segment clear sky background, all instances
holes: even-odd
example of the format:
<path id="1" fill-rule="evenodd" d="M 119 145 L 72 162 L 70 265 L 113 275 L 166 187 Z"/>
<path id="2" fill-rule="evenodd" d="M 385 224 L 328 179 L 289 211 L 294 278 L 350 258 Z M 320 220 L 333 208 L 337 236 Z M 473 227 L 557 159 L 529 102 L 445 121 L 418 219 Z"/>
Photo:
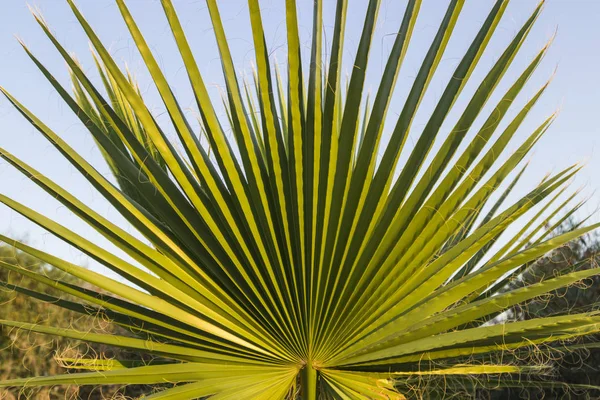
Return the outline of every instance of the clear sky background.
<path id="1" fill-rule="evenodd" d="M 530 167 L 509 201 L 523 195 L 548 173 L 555 172 L 575 162 L 585 162 L 585 167 L 573 184 L 573 190 L 582 187 L 580 199 L 591 197 L 578 216 L 582 218 L 593 212 L 600 202 L 600 166 L 598 117 L 600 113 L 600 0 L 548 0 L 542 14 L 522 49 L 475 126 L 479 127 L 499 99 L 537 52 L 558 29 L 556 40 L 541 66 L 507 116 L 513 117 L 534 92 L 558 69 L 552 84 L 519 131 L 510 149 L 514 149 L 539 124 L 556 109 L 561 109 L 559 117 L 531 155 Z M 63 84 L 69 84 L 67 71 L 63 62 L 29 13 L 25 0 L 5 0 L 0 18 L 0 83 L 36 114 L 103 173 L 110 174 L 91 137 L 67 108 L 22 50 L 13 35 L 21 37 Z M 128 226 L 72 166 L 2 98 L 0 102 L 0 146 L 18 156 L 66 188 L 99 212 L 123 226 Z M 150 106 L 165 126 L 168 120 L 113 0 L 79 0 L 80 8 L 120 64 L 127 63 L 137 76 Z M 193 97 L 158 0 L 129 0 L 128 4 L 152 47 L 182 103 L 189 107 L 190 119 L 195 114 Z M 452 73 L 494 2 L 490 0 L 467 0 L 456 30 L 413 126 L 406 150 L 411 148 Z M 222 82 L 219 60 L 205 4 L 203 0 L 174 0 L 207 83 L 217 100 Z M 58 203 L 4 162 L 0 162 L 0 192 L 29 206 L 108 248 L 113 247 Z M 441 137 L 451 129 L 476 87 L 537 4 L 537 0 L 512 0 L 496 34 L 442 130 Z M 412 43 L 403 66 L 389 114 L 391 120 L 396 118 L 447 5 L 448 0 L 424 0 Z M 86 38 L 64 0 L 32 0 L 31 4 L 40 8 L 55 33 L 68 50 L 76 53 L 88 71 L 96 78 Z M 33 245 L 80 264 L 94 266 L 92 262 L 78 252 L 5 207 L 0 205 L 0 232 L 27 241 Z M 240 75 L 250 70 L 253 54 L 246 2 L 241 0 L 220 0 L 221 12 Z M 401 20 L 406 1 L 383 0 L 366 86 L 375 91 L 386 58 Z M 285 60 L 285 20 L 283 0 L 262 0 L 269 49 L 283 65 Z M 357 45 L 367 0 L 350 0 L 345 64 L 350 67 Z M 312 4 L 310 0 L 298 0 L 305 61 L 309 54 Z M 331 37 L 335 1 L 326 0 L 324 20 L 326 39 Z M 389 123 L 384 131 L 389 133 L 393 124 Z"/>

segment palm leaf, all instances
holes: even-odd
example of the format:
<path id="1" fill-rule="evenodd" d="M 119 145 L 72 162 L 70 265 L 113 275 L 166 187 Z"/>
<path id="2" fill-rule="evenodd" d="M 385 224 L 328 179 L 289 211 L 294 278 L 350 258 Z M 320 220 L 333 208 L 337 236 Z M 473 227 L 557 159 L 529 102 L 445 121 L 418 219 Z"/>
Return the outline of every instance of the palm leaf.
<path id="1" fill-rule="evenodd" d="M 6 236 L 1 240 L 91 285 L 79 287 L 1 260 L 0 267 L 54 288 L 69 297 L 62 298 L 3 281 L 3 287 L 83 315 L 107 319 L 127 330 L 121 335 L 3 320 L 0 324 L 8 328 L 105 344 L 156 356 L 149 366 L 132 360 L 59 359 L 65 366 L 87 372 L 3 381 L 0 387 L 17 386 L 178 383 L 147 399 L 213 399 L 293 398 L 299 393 L 304 399 L 403 399 L 413 395 L 422 379 L 448 378 L 457 390 L 471 385 L 473 376 L 498 377 L 500 386 L 513 386 L 519 376 L 543 376 L 549 370 L 543 362 L 522 367 L 505 362 L 475 363 L 481 357 L 521 351 L 534 353 L 534 346 L 548 345 L 577 351 L 568 341 L 600 331 L 600 317 L 593 313 L 567 314 L 510 323 L 495 317 L 510 308 L 600 273 L 597 269 L 574 271 L 514 287 L 505 284 L 543 257 L 599 226 L 582 226 L 549 238 L 556 225 L 580 209 L 568 184 L 580 168 L 573 165 L 548 178 L 507 206 L 506 199 L 525 170 L 519 165 L 554 122 L 555 113 L 522 137 L 517 150 L 500 161 L 550 82 L 540 87 L 501 132 L 496 133 L 548 50 L 550 41 L 532 58 L 477 129 L 472 128 L 512 64 L 543 8 L 540 2 L 498 57 L 462 109 L 457 103 L 501 22 L 509 0 L 496 0 L 458 65 L 411 151 L 404 148 L 413 121 L 459 21 L 465 0 L 451 0 L 397 118 L 389 111 L 394 91 L 422 9 L 420 0 L 409 0 L 374 96 L 365 95 L 365 84 L 381 1 L 369 0 L 351 73 L 346 83 L 341 80 L 348 1 L 337 0 L 330 49 L 323 39 L 323 0 L 314 1 L 310 58 L 303 61 L 296 1 L 285 0 L 287 65 L 283 75 L 270 56 L 259 0 L 247 1 L 256 66 L 250 79 L 239 80 L 217 0 L 206 0 L 227 87 L 220 100 L 211 98 L 172 0 L 160 0 L 197 104 L 199 129 L 190 123 L 125 1 L 115 1 L 170 118 L 170 124 L 159 124 L 130 73 L 120 68 L 73 0 L 66 0 L 92 46 L 101 85 L 94 84 L 83 67 L 56 38 L 39 12 L 33 12 L 36 20 L 69 68 L 72 94 L 60 84 L 43 62 L 23 44 L 25 52 L 94 138 L 116 180 L 107 179 L 4 87 L 5 98 L 39 131 L 140 234 L 132 234 L 112 223 L 39 171 L 1 148 L 0 156 L 131 258 L 123 259 L 21 203 L 0 194 L 1 202 L 118 274 L 123 281 L 108 278 Z M 451 112 L 460 118 L 446 134 L 443 127 Z M 226 109 L 225 122 L 216 115 L 219 100 Z M 472 131 L 473 136 L 460 154 L 455 154 Z M 386 122 L 393 123 L 390 136 L 384 139 Z M 178 138 L 170 141 L 164 132 L 173 129 Z M 500 250 L 488 255 L 495 243 L 501 243 Z M 232 128 L 233 138 L 227 138 L 225 126 Z M 536 215 L 521 223 L 531 210 Z M 503 186 L 499 199 L 490 201 Z"/>

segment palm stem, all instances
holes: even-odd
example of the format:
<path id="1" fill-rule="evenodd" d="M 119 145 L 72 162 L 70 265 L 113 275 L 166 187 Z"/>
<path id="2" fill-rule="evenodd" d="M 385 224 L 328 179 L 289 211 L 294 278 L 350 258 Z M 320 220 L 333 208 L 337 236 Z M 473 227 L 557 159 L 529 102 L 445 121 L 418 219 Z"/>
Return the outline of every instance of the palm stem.
<path id="1" fill-rule="evenodd" d="M 303 396 L 302 395 L 303 400 L 317 400 L 317 371 L 313 367 L 311 362 L 307 362 L 301 373 L 301 385 Z"/>

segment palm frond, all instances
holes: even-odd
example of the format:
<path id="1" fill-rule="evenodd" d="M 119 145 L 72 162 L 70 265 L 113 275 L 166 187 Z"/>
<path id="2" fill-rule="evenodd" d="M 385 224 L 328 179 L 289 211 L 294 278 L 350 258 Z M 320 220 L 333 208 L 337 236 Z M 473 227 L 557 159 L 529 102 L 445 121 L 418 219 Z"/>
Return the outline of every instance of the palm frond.
<path id="1" fill-rule="evenodd" d="M 394 399 L 406 399 L 424 381 L 446 376 L 459 389 L 499 379 L 499 385 L 512 386 L 521 376 L 547 375 L 549 368 L 543 361 L 525 366 L 499 360 L 486 363 L 483 357 L 556 345 L 569 349 L 572 339 L 600 331 L 600 316 L 591 312 L 509 322 L 496 318 L 503 312 L 552 291 L 600 274 L 599 269 L 574 270 L 515 287 L 506 284 L 554 250 L 600 226 L 580 226 L 552 237 L 554 217 L 568 218 L 581 207 L 568 183 L 580 168 L 575 164 L 551 176 L 509 205 L 504 205 L 526 168 L 520 165 L 557 117 L 554 113 L 521 139 L 515 152 L 504 157 L 507 147 L 520 136 L 523 123 L 550 83 L 541 86 L 499 133 L 499 127 L 546 54 L 551 40 L 533 57 L 486 116 L 486 107 L 543 10 L 540 2 L 501 53 L 462 108 L 457 103 L 503 17 L 508 0 L 497 0 L 458 64 L 411 150 L 404 147 L 417 112 L 459 21 L 465 0 L 451 0 L 397 118 L 389 111 L 394 90 L 422 8 L 420 0 L 409 0 L 374 95 L 364 93 L 381 1 L 369 0 L 351 73 L 346 83 L 341 78 L 348 0 L 337 0 L 330 49 L 323 39 L 323 0 L 314 1 L 310 59 L 303 61 L 296 1 L 285 0 L 287 64 L 284 74 L 269 55 L 259 0 L 248 0 L 256 66 L 250 78 L 238 79 L 217 0 L 206 0 L 227 87 L 220 100 L 211 98 L 172 0 L 160 0 L 197 104 L 199 128 L 190 123 L 125 1 L 115 1 L 170 118 L 168 127 L 157 122 L 129 70 L 122 70 L 73 1 L 66 0 L 91 44 L 101 85 L 94 84 L 80 63 L 62 46 L 38 11 L 34 17 L 68 66 L 73 90 L 63 87 L 46 66 L 22 42 L 24 50 L 93 137 L 115 177 L 113 181 L 102 174 L 5 88 L 0 89 L 12 105 L 35 127 L 142 236 L 129 233 L 101 215 L 39 171 L 2 148 L 0 156 L 130 257 L 127 261 L 21 203 L 0 194 L 1 202 L 121 276 L 122 282 L 74 264 L 1 234 L 0 240 L 90 285 L 84 288 L 0 260 L 1 267 L 68 294 L 64 299 L 6 282 L 2 286 L 80 314 L 106 319 L 128 330 L 127 336 L 2 320 L 7 328 L 105 344 L 157 356 L 148 366 L 132 360 L 60 359 L 67 367 L 87 372 L 3 381 L 0 387 L 17 386 L 178 383 L 147 399 L 253 398 Z M 460 117 L 447 133 L 443 127 L 452 112 Z M 219 101 L 225 107 L 226 121 L 218 118 Z M 170 141 L 165 131 L 174 130 L 178 138 Z M 386 139 L 386 122 L 394 125 Z M 486 122 L 474 129 L 478 117 Z"/>

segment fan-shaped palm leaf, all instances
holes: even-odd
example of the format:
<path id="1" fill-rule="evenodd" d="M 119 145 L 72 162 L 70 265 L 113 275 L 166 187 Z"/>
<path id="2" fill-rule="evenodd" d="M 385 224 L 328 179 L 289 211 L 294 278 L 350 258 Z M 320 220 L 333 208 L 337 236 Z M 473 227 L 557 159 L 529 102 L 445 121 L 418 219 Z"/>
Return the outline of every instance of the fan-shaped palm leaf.
<path id="1" fill-rule="evenodd" d="M 120 69 L 72 0 L 67 0 L 92 45 L 105 96 L 57 39 L 37 11 L 34 16 L 71 71 L 73 94 L 63 87 L 24 44 L 24 50 L 90 132 L 117 179 L 115 186 L 5 89 L 1 91 L 31 124 L 145 237 L 144 241 L 113 224 L 47 177 L 3 149 L 1 156 L 133 259 L 129 262 L 22 204 L 0 195 L 0 201 L 122 276 L 131 286 L 68 262 L 3 235 L 0 239 L 92 285 L 95 289 L 81 288 L 2 262 L 0 266 L 56 288 L 68 295 L 64 300 L 6 283 L 7 287 L 86 315 L 101 316 L 132 331 L 123 336 L 0 320 L 3 326 L 132 349 L 160 356 L 155 364 L 143 365 L 127 360 L 61 360 L 67 365 L 90 372 L 4 381 L 0 386 L 72 384 L 85 385 L 175 382 L 181 384 L 148 397 L 157 399 L 220 398 L 274 399 L 294 396 L 350 399 L 405 398 L 417 380 L 433 377 L 499 376 L 504 385 L 514 384 L 520 374 L 543 374 L 548 367 L 543 363 L 520 366 L 491 356 L 571 339 L 600 330 L 600 317 L 591 313 L 558 316 L 518 322 L 494 323 L 494 317 L 518 304 L 600 273 L 600 268 L 571 272 L 507 291 L 505 283 L 546 254 L 598 226 L 581 227 L 548 239 L 548 220 L 559 212 L 570 214 L 579 207 L 568 200 L 551 209 L 579 168 L 572 166 L 550 177 L 500 212 L 523 169 L 494 204 L 490 200 L 551 125 L 554 115 L 543 121 L 503 162 L 499 159 L 546 88 L 545 84 L 497 135 L 501 122 L 546 53 L 545 45 L 520 74 L 486 118 L 484 107 L 506 72 L 541 11 L 540 3 L 492 66 L 463 110 L 454 106 L 500 22 L 509 1 L 496 1 L 449 81 L 412 150 L 404 146 L 414 118 L 456 26 L 465 0 L 451 0 L 397 119 L 387 116 L 391 98 L 421 7 L 421 0 L 409 0 L 377 90 L 369 101 L 363 93 L 380 0 L 369 0 L 351 75 L 345 86 L 340 76 L 348 0 L 337 0 L 330 59 L 323 61 L 323 0 L 315 0 L 310 61 L 302 64 L 295 0 L 286 0 L 287 68 L 285 77 L 271 64 L 258 0 L 248 0 L 256 67 L 250 80 L 238 81 L 216 0 L 207 0 L 227 87 L 223 98 L 228 118 L 220 121 L 171 0 L 160 0 L 197 101 L 200 129 L 191 125 L 124 1 L 115 0 L 166 108 L 178 141 L 170 141 L 145 103 L 131 75 Z M 514 235 L 510 225 L 538 205 L 542 210 Z M 456 125 L 440 139 L 442 127 L 452 109 L 460 115 Z M 391 134 L 383 141 L 385 120 L 393 122 Z M 461 154 L 456 154 L 469 132 L 475 133 Z M 478 116 L 486 120 L 480 129 L 472 128 Z M 488 255 L 500 238 L 506 245 Z M 226 125 L 233 131 L 233 141 L 226 136 Z M 406 163 L 399 165 L 401 153 L 407 152 Z M 303 65 L 307 65 L 308 81 L 304 82 Z"/>

